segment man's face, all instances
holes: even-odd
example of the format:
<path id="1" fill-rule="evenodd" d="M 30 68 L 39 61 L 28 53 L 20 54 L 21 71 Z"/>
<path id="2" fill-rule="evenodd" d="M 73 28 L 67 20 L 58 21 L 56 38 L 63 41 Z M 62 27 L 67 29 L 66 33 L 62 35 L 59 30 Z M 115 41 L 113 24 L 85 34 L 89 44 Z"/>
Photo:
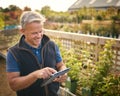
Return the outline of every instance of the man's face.
<path id="1" fill-rule="evenodd" d="M 33 47 L 38 48 L 39 44 L 40 45 L 43 34 L 43 28 L 42 24 L 41 24 L 38 22 L 31 22 L 33 23 L 26 24 L 25 30 L 24 28 L 22 32 L 25 36 L 25 41 L 30 45 Z"/>

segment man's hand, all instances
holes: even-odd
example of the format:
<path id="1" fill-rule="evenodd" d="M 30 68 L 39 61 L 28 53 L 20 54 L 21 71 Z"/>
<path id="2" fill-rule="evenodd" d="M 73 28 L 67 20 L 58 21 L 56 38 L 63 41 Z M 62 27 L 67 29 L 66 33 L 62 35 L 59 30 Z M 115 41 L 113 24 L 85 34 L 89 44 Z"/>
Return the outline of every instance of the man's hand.
<path id="1" fill-rule="evenodd" d="M 41 69 L 34 72 L 33 71 L 33 75 L 37 78 L 43 78 L 44 79 L 49 78 L 52 74 L 57 72 L 55 69 L 48 67 Z"/>
<path id="2" fill-rule="evenodd" d="M 67 78 L 67 73 L 63 74 L 65 75 L 58 76 L 60 77 L 54 79 L 54 82 L 65 82 Z"/>

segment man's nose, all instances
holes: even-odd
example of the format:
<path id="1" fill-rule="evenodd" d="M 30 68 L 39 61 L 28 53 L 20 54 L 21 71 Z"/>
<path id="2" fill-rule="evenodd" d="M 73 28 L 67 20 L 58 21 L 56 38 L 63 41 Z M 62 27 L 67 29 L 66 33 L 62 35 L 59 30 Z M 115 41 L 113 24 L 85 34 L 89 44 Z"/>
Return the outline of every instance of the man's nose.
<path id="1" fill-rule="evenodd" d="M 36 34 L 38 38 L 39 37 L 40 37 L 44 34 L 39 32 Z"/>

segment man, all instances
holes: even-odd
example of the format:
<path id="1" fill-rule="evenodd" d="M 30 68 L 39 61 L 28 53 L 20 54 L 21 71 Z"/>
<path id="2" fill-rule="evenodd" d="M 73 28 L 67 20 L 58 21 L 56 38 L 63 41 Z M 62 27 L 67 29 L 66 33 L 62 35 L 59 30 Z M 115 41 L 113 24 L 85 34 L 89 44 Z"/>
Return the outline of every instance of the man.
<path id="1" fill-rule="evenodd" d="M 41 87 L 41 85 L 45 79 L 50 77 L 51 75 L 52 74 L 58 71 L 65 69 L 66 67 L 62 60 L 59 49 L 55 43 L 49 39 L 49 37 L 44 34 L 43 35 L 44 28 L 43 30 L 43 25 L 45 21 L 45 18 L 40 14 L 36 12 L 30 11 L 26 11 L 21 15 L 20 22 L 21 26 L 21 30 L 20 30 L 23 35 L 21 37 L 20 41 L 14 46 L 10 48 L 9 48 L 6 61 L 7 65 L 6 67 L 8 80 L 10 86 L 12 90 L 16 91 L 17 95 L 18 96 L 58 96 L 57 93 L 57 92 L 59 88 L 59 83 L 65 81 L 67 77 L 67 75 L 65 74 L 56 79 L 51 83 L 45 86 Z"/>

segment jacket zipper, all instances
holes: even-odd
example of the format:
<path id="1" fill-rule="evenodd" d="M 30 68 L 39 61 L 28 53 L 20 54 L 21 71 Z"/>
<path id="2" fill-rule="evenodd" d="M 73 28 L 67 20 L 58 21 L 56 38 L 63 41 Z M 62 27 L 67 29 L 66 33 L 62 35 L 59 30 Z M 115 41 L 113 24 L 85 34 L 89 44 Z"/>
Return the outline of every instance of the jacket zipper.
<path id="1" fill-rule="evenodd" d="M 42 63 L 41 68 L 44 68 L 44 60 L 43 55 L 43 51 L 45 47 L 48 43 L 49 41 L 43 46 L 43 47 L 41 51 Z M 47 85 L 44 87 L 45 89 L 46 96 L 50 96 L 47 94 L 49 94 L 48 87 Z"/>

